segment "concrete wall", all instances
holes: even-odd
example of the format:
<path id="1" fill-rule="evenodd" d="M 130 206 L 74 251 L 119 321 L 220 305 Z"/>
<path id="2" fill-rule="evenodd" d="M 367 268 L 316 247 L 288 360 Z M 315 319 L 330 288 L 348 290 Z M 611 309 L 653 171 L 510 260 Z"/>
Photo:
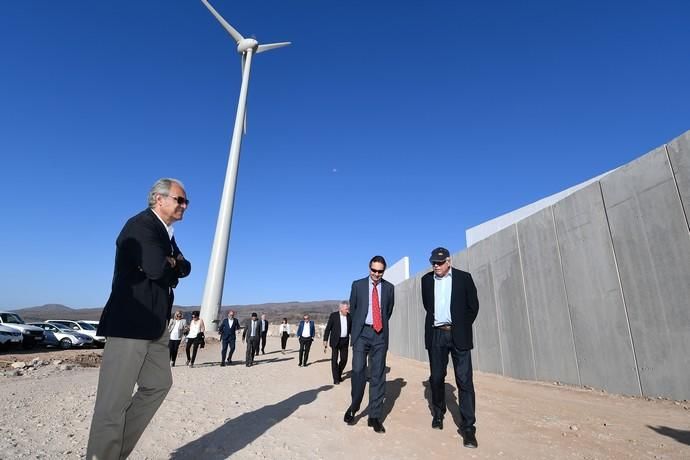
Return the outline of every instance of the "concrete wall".
<path id="1" fill-rule="evenodd" d="M 473 366 L 478 370 L 523 379 L 532 379 L 590 386 L 616 393 L 690 399 L 690 380 L 687 376 L 690 360 L 690 228 L 688 224 L 690 209 L 690 136 L 690 131 L 675 140 L 596 180 L 535 213 L 492 234 L 453 256 L 453 265 L 472 274 L 478 290 L 480 309 L 474 328 Z M 421 273 L 396 286 L 396 305 L 391 326 L 391 352 L 427 362 L 423 339 L 423 313 L 420 290 Z"/>

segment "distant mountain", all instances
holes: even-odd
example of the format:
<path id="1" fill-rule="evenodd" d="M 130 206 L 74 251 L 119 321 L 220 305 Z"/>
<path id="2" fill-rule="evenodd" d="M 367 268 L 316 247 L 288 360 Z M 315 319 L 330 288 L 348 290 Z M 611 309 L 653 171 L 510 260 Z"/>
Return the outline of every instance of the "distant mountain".
<path id="1" fill-rule="evenodd" d="M 289 323 L 293 324 L 301 320 L 304 314 L 309 314 L 311 319 L 318 323 L 325 323 L 330 313 L 338 309 L 339 300 L 325 300 L 304 302 L 292 301 L 288 302 L 240 305 L 222 306 L 219 317 L 224 318 L 230 308 L 236 311 L 236 317 L 241 320 L 249 318 L 253 311 L 260 315 L 265 312 L 270 323 L 277 324 L 281 322 L 282 318 L 287 318 Z M 28 322 L 44 321 L 50 319 L 89 320 L 99 320 L 103 308 L 84 308 L 76 309 L 60 304 L 46 304 L 46 305 L 17 309 L 8 309 L 21 315 L 24 320 Z M 176 306 L 172 310 L 182 310 L 187 318 L 191 318 L 191 311 L 200 310 L 199 306 Z"/>
<path id="2" fill-rule="evenodd" d="M 44 321 L 50 319 L 85 320 L 99 320 L 102 311 L 102 307 L 96 308 L 74 309 L 64 305 L 58 304 L 45 304 L 47 305 L 10 310 L 17 313 L 27 322 L 31 322 Z"/>

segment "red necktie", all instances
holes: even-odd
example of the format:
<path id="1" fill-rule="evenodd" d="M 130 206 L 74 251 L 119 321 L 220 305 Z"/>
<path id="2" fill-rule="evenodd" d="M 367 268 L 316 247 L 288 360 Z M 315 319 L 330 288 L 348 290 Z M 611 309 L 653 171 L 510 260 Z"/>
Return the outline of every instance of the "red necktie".
<path id="1" fill-rule="evenodd" d="M 378 333 L 383 329 L 381 311 L 380 305 L 377 287 L 377 283 L 374 283 L 372 293 L 372 309 L 373 325 L 373 329 Z"/>

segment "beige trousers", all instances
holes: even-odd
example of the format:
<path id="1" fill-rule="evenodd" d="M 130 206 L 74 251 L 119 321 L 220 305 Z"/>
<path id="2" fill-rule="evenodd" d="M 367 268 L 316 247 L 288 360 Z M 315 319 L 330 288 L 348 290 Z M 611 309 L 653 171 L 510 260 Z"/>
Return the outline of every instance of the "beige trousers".
<path id="1" fill-rule="evenodd" d="M 127 458 L 165 398 L 172 384 L 172 375 L 169 363 L 169 353 L 168 346 L 169 334 L 167 330 L 158 340 L 143 340 L 113 337 L 108 337 L 104 351 L 99 376 L 95 407 L 89 435 L 86 458 L 90 460 L 118 460 Z M 137 389 L 133 394 L 136 383 Z"/>

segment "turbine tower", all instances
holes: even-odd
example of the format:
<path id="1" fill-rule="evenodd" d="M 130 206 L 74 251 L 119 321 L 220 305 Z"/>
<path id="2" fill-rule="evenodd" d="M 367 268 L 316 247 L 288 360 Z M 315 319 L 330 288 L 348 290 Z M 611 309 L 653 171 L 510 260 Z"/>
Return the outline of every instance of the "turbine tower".
<path id="1" fill-rule="evenodd" d="M 240 154 L 243 131 L 246 135 L 246 105 L 252 56 L 262 52 L 289 45 L 291 42 L 285 42 L 260 45 L 255 38 L 245 38 L 223 18 L 207 0 L 202 0 L 202 2 L 237 43 L 237 51 L 241 55 L 242 71 L 242 80 L 225 179 L 217 223 L 202 302 L 200 315 L 204 322 L 208 331 L 215 331 L 217 327 L 216 321 L 220 310 L 229 243 L 230 233 Z"/>

